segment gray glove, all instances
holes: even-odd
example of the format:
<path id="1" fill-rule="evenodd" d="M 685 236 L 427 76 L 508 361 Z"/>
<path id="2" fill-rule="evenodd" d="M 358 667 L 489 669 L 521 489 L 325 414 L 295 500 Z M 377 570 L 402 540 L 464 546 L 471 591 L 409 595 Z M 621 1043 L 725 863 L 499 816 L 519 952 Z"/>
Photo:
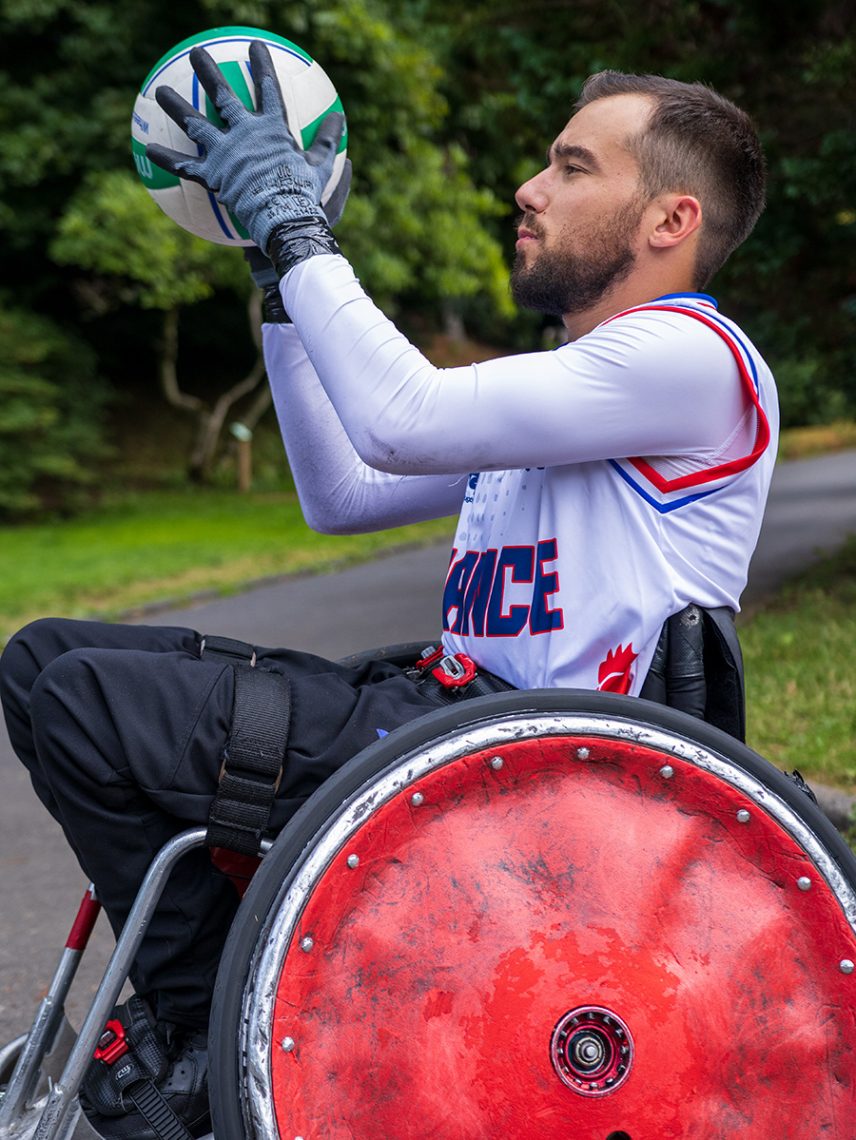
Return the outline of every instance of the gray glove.
<path id="1" fill-rule="evenodd" d="M 268 257 L 256 245 L 244 247 L 243 256 L 248 265 L 253 282 L 264 291 L 262 304 L 263 320 L 267 323 L 290 323 L 290 319 L 285 311 L 279 291 L 280 275 Z M 341 218 L 349 192 L 352 174 L 352 165 L 350 159 L 346 159 L 340 179 L 331 195 L 322 207 L 329 226 L 334 227 Z"/>
<path id="2" fill-rule="evenodd" d="M 251 43 L 249 54 L 256 92 L 257 112 L 247 110 L 231 89 L 211 56 L 202 48 L 193 48 L 189 58 L 198 78 L 226 126 L 220 130 L 169 87 L 160 86 L 155 97 L 162 108 L 205 153 L 197 158 L 154 144 L 147 145 L 147 156 L 169 173 L 198 182 L 217 195 L 246 228 L 256 245 L 270 256 L 280 276 L 298 262 L 318 253 L 339 252 L 320 202 L 321 194 L 330 177 L 337 149 L 344 127 L 344 116 L 335 112 L 325 117 L 309 150 L 301 150 L 288 128 L 284 106 L 268 48 L 260 41 Z M 348 186 L 336 206 L 341 215 Z"/>
<path id="3" fill-rule="evenodd" d="M 266 289 L 272 286 L 277 287 L 280 278 L 271 261 L 256 245 L 244 247 L 244 257 L 248 264 L 253 281 L 259 288 Z M 342 216 L 350 188 L 352 173 L 352 165 L 350 159 L 346 159 L 339 182 L 322 208 L 330 228 L 334 228 Z"/>

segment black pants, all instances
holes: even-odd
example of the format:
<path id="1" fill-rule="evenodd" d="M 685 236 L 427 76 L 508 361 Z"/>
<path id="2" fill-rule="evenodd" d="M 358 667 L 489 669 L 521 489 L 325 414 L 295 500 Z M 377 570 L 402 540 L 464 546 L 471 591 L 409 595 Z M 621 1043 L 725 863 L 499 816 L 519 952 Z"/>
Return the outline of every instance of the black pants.
<path id="1" fill-rule="evenodd" d="M 47 619 L 28 625 L 11 640 L 0 659 L 0 694 L 12 747 L 29 770 L 36 793 L 62 827 L 87 877 L 93 881 L 115 933 L 122 927 L 149 865 L 163 844 L 187 827 L 206 824 L 231 723 L 234 688 L 234 668 L 221 660 L 199 659 L 200 635 L 183 628 L 131 626 Z M 278 649 L 258 649 L 258 667 L 286 673 L 291 683 L 292 711 L 286 762 L 271 819 L 272 830 L 279 831 L 307 797 L 343 763 L 381 735 L 437 707 L 397 666 L 380 661 L 349 669 L 310 654 Z M 137 992 L 153 999 L 159 1018 L 194 1027 L 206 1026 L 218 961 L 239 898 L 231 882 L 212 865 L 206 848 L 185 854 L 173 872 L 138 954 L 131 977 Z"/>

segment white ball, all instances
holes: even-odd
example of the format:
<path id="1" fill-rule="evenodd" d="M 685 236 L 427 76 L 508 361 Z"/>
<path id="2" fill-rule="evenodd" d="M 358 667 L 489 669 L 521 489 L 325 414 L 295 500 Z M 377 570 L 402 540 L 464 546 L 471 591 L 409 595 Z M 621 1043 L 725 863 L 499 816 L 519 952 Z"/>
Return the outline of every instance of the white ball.
<path id="1" fill-rule="evenodd" d="M 162 170 L 145 156 L 146 143 L 159 143 L 171 149 L 195 156 L 200 150 L 164 112 L 155 100 L 155 89 L 163 84 L 172 88 L 212 121 L 221 122 L 189 63 L 190 50 L 199 45 L 208 50 L 236 94 L 248 108 L 256 105 L 248 57 L 251 40 L 261 39 L 268 45 L 284 100 L 289 128 L 305 149 L 311 145 L 321 121 L 329 112 L 344 110 L 333 84 L 318 63 L 296 44 L 275 34 L 250 27 L 224 27 L 202 32 L 179 43 L 160 59 L 143 83 L 132 114 L 132 153 L 139 176 L 157 205 L 182 228 L 202 238 L 224 245 L 249 246 L 253 244 L 243 227 L 213 195 L 197 183 L 178 178 Z M 347 133 L 343 134 L 331 177 L 321 198 L 326 202 L 340 180 L 346 157 Z"/>

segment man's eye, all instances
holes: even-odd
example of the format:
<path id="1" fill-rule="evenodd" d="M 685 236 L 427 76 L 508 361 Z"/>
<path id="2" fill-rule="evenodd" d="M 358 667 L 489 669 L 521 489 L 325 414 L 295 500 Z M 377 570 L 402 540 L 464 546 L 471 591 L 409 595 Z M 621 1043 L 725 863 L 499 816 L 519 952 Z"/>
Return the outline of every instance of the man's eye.
<path id="1" fill-rule="evenodd" d="M 566 164 L 565 169 L 565 173 L 571 173 L 584 172 L 582 168 L 576 165 L 572 164 Z"/>

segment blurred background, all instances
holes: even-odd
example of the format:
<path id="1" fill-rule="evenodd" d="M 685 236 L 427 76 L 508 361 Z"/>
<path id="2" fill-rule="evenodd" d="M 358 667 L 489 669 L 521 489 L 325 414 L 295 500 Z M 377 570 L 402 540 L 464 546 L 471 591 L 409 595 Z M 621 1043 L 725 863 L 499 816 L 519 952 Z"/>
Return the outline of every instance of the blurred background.
<path id="1" fill-rule="evenodd" d="M 769 158 L 769 205 L 755 232 L 709 289 L 759 346 L 780 380 L 786 457 L 813 452 L 816 458 L 781 466 L 770 521 L 811 559 L 821 541 L 813 525 L 835 508 L 838 552 L 769 598 L 790 563 L 776 544 L 764 601 L 741 615 L 748 679 L 750 744 L 775 764 L 851 794 L 856 787 L 856 536 L 844 543 L 856 502 L 856 30 L 852 0 L 282 0 L 0 0 L 0 646 L 24 621 L 46 614 L 208 622 L 173 607 L 244 587 L 259 579 L 341 566 L 395 545 L 433 544 L 398 567 L 407 637 L 421 633 L 408 600 L 424 576 L 429 598 L 448 555 L 449 519 L 381 534 L 330 538 L 308 532 L 296 501 L 258 353 L 259 302 L 241 253 L 192 239 L 161 214 L 137 179 L 130 152 L 130 117 L 137 90 L 156 61 L 178 41 L 215 26 L 247 24 L 293 39 L 321 63 L 341 94 L 349 122 L 354 189 L 337 236 L 371 294 L 438 365 L 555 344 L 559 330 L 510 303 L 507 278 L 514 240 L 514 189 L 538 169 L 589 73 L 606 67 L 708 82 L 754 115 Z M 11 915 L 0 948 L 0 1018 L 8 1032 L 24 1026 L 49 971 L 67 909 L 61 895 L 80 878 L 57 830 L 49 832 L 0 725 L 2 912 Z M 229 616 L 210 614 L 212 631 L 252 637 L 253 615 L 269 640 L 287 642 L 295 614 L 320 611 L 339 636 L 361 637 L 348 647 L 324 643 L 314 627 L 310 647 L 329 653 L 403 637 L 365 634 L 351 620 L 356 609 L 371 626 L 394 591 L 373 578 L 362 594 L 348 577 L 334 581 L 321 602 L 267 588 L 229 599 Z"/>
<path id="2" fill-rule="evenodd" d="M 757 229 L 710 288 L 771 360 L 781 386 L 784 426 L 821 425 L 856 417 L 856 134 L 854 130 L 856 35 L 852 4 L 839 0 L 642 0 L 531 0 L 323 0 L 278 2 L 123 0 L 4 0 L 0 24 L 0 522 L 71 512 L 113 491 L 182 485 L 235 485 L 239 449 L 231 423 L 253 430 L 254 487 L 289 486 L 258 354 L 257 303 L 241 254 L 188 237 L 161 214 L 135 177 L 128 128 L 136 90 L 156 60 L 178 40 L 212 26 L 249 23 L 291 38 L 321 62 L 340 92 L 348 115 L 355 181 L 339 240 L 371 294 L 438 363 L 539 346 L 551 337 L 539 318 L 514 312 L 507 289 L 517 185 L 537 169 L 589 72 L 608 67 L 708 82 L 753 114 L 770 162 L 769 206 Z"/>

